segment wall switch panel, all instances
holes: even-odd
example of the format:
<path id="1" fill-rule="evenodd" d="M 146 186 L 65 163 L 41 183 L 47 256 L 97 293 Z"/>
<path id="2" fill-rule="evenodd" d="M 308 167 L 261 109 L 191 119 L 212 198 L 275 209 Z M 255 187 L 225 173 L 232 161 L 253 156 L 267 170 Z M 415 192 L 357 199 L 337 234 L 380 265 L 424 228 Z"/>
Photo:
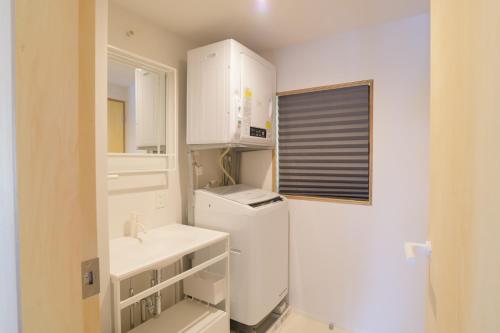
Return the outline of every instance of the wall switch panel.
<path id="1" fill-rule="evenodd" d="M 164 192 L 156 192 L 156 209 L 166 208 L 166 193 Z"/>
<path id="2" fill-rule="evenodd" d="M 197 176 L 201 176 L 205 173 L 204 172 L 203 166 L 197 166 L 196 168 L 196 172 Z"/>

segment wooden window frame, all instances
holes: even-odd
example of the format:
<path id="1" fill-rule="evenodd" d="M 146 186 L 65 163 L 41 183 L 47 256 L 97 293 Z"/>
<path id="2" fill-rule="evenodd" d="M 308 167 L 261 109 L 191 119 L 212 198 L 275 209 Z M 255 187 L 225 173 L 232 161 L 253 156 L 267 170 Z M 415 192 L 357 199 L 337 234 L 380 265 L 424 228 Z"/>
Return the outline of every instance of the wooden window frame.
<path id="1" fill-rule="evenodd" d="M 373 204 L 373 137 L 373 121 L 374 81 L 373 79 L 367 80 L 345 83 L 330 85 L 280 92 L 276 93 L 276 97 L 301 94 L 306 93 L 345 88 L 363 86 L 369 86 L 369 136 L 369 161 L 368 186 L 369 184 L 368 200 L 347 199 L 333 198 L 327 198 L 315 196 L 294 195 L 282 194 L 282 195 L 289 199 L 297 200 L 310 201 L 329 202 L 361 205 L 370 206 Z M 277 192 L 279 189 L 277 188 L 278 166 L 277 162 L 276 149 L 272 150 L 272 185 L 273 191 Z M 276 142 L 277 146 L 280 142 Z M 279 124 L 277 130 L 279 130 Z"/>

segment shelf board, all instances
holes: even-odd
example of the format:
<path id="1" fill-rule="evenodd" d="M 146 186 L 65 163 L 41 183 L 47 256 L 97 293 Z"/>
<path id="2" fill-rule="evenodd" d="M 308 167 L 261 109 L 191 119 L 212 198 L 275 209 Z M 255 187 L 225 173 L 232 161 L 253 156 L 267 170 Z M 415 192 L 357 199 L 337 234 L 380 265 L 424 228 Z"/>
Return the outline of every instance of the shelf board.
<path id="1" fill-rule="evenodd" d="M 161 313 L 159 317 L 154 318 L 128 332 L 133 333 L 176 333 L 180 332 L 187 333 L 192 333 L 199 332 L 209 327 L 219 320 L 223 320 L 228 315 L 224 311 L 190 299 L 186 299 L 171 307 Z"/>

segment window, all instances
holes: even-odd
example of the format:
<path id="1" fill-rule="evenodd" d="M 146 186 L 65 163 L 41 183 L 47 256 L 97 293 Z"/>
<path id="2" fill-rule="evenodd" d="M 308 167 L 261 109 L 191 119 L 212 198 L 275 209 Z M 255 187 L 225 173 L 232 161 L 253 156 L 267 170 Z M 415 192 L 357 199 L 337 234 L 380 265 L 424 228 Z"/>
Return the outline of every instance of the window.
<path id="1" fill-rule="evenodd" d="M 369 204 L 371 203 L 371 192 L 372 112 L 373 80 L 353 83 L 278 93 L 278 175 L 277 179 L 278 191 L 282 194 L 300 199 L 337 200 L 346 200 Z"/>

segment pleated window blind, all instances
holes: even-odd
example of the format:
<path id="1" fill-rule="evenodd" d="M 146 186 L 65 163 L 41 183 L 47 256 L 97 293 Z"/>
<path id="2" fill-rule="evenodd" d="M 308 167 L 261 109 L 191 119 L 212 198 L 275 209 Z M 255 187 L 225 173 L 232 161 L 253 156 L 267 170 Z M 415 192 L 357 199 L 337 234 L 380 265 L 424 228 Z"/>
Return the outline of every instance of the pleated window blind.
<path id="1" fill-rule="evenodd" d="M 371 154 L 372 80 L 339 86 L 317 88 L 306 90 L 278 94 L 278 131 L 279 135 L 278 166 L 279 173 L 278 186 L 280 193 L 292 196 L 339 199 L 371 202 Z"/>

